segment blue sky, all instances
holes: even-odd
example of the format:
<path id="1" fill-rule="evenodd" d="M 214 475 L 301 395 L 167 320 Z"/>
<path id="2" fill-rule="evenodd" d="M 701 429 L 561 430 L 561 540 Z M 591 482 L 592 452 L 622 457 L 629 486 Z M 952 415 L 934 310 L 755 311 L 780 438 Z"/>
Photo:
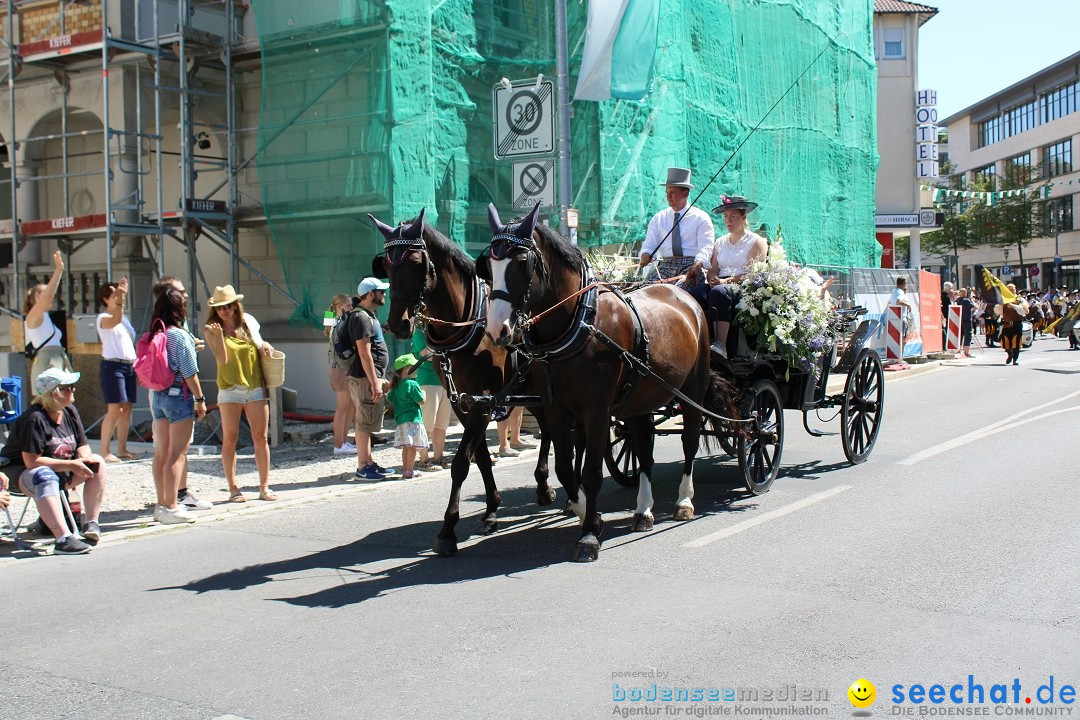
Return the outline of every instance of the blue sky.
<path id="1" fill-rule="evenodd" d="M 920 0 L 924 4 L 938 8 L 939 13 L 923 26 L 920 32 L 918 81 L 920 88 L 937 90 L 939 117 L 944 118 L 1080 50 L 1080 0 Z"/>

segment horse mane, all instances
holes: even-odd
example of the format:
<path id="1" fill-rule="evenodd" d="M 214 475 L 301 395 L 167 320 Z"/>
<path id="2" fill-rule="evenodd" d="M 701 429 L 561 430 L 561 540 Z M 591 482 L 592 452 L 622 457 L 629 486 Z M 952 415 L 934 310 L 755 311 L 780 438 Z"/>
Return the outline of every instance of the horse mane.
<path id="1" fill-rule="evenodd" d="M 566 238 L 542 223 L 538 223 L 533 231 L 539 235 L 556 259 L 577 272 L 581 271 L 584 265 L 585 259 L 579 248 L 573 244 Z"/>
<path id="2" fill-rule="evenodd" d="M 429 250 L 434 249 L 443 254 L 465 279 L 471 279 L 475 277 L 476 273 L 474 260 L 468 257 L 460 247 L 432 226 L 425 225 L 422 236 Z"/>

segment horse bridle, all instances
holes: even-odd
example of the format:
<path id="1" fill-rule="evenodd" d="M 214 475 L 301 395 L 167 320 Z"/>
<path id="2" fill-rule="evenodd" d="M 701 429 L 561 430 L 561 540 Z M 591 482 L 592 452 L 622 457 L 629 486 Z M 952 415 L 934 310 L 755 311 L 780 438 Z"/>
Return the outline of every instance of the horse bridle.
<path id="1" fill-rule="evenodd" d="M 404 222 L 396 228 L 396 236 L 386 240 L 384 247 L 384 259 L 392 267 L 400 267 L 410 252 L 416 251 L 420 252 L 425 266 L 425 281 L 415 295 L 408 293 L 404 290 L 391 288 L 391 299 L 403 300 L 410 303 L 410 313 L 414 318 L 424 309 L 424 293 L 434 285 L 436 275 L 434 265 L 429 256 L 426 245 L 422 237 L 416 238 L 406 238 L 403 233 L 406 226 Z"/>
<path id="2" fill-rule="evenodd" d="M 504 231 L 493 236 L 488 248 L 488 254 L 491 260 L 505 260 L 514 252 L 523 250 L 527 253 L 525 270 L 528 280 L 525 291 L 519 302 L 515 303 L 509 293 L 502 289 L 493 289 L 488 297 L 492 300 L 503 300 L 510 304 L 513 310 L 519 314 L 524 315 L 524 309 L 527 304 L 532 284 L 538 267 L 541 280 L 546 276 L 546 268 L 541 255 L 533 237 L 520 237 L 513 233 L 514 223 L 507 225 Z"/>

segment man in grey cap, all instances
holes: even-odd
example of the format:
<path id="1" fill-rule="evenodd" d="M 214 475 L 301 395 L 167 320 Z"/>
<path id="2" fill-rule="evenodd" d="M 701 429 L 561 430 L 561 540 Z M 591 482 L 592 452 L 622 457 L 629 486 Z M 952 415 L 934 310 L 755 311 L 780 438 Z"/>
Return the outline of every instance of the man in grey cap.
<path id="1" fill-rule="evenodd" d="M 390 284 L 373 277 L 366 277 L 357 286 L 357 295 L 360 301 L 355 312 L 351 314 L 347 327 L 348 335 L 357 348 L 349 369 L 347 381 L 355 408 L 354 426 L 358 465 L 355 476 L 359 479 L 382 480 L 391 470 L 375 463 L 371 453 L 371 436 L 382 429 L 382 421 L 385 405 L 385 396 L 383 380 L 388 363 L 388 351 L 380 323 L 374 312 L 386 302 L 385 296 Z"/>
<path id="2" fill-rule="evenodd" d="M 711 249 L 714 242 L 714 226 L 708 213 L 696 207 L 688 207 L 689 192 L 694 186 L 690 181 L 691 170 L 684 168 L 668 168 L 665 192 L 669 207 L 656 214 L 649 223 L 646 237 L 641 249 L 639 267 L 645 267 L 659 256 L 658 268 L 661 278 L 678 276 L 694 265 L 696 255 L 704 249 Z M 690 277 L 688 284 L 694 284 L 695 280 Z"/>

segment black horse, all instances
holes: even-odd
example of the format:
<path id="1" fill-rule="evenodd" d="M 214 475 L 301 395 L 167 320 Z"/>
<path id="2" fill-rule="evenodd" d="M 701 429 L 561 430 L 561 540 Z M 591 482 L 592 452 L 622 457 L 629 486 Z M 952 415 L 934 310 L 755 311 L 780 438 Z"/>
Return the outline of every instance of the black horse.
<path id="1" fill-rule="evenodd" d="M 385 238 L 385 256 L 374 259 L 373 271 L 381 264 L 392 286 L 388 328 L 401 340 L 412 338 L 413 320 L 421 314 L 429 323 L 426 328 L 429 351 L 446 358 L 449 378 L 437 356 L 432 361 L 448 394 L 456 391 L 469 396 L 499 393 L 518 372 L 514 355 L 487 338 L 483 328 L 486 309 L 487 286 L 476 276 L 474 263 L 458 246 L 424 222 L 424 210 L 414 221 L 393 228 L 370 216 Z M 483 477 L 487 506 L 477 531 L 484 536 L 499 529 L 496 513 L 501 501 L 492 472 L 492 462 L 486 442 L 486 430 L 490 421 L 490 408 L 477 406 L 464 411 L 455 404 L 454 410 L 463 424 L 462 438 L 451 467 L 452 489 L 443 524 L 433 548 L 442 556 L 457 552 L 455 527 L 459 519 L 460 489 L 467 476 L 471 459 L 475 461 Z M 539 455 L 535 471 L 537 504 L 549 506 L 556 497 L 548 482 L 548 455 L 551 442 L 545 427 L 543 412 L 538 408 L 534 413 L 541 428 Z M 531 379 L 527 373 L 518 392 L 531 392 Z M 567 492 L 576 499 L 576 487 L 569 487 Z"/>
<path id="2" fill-rule="evenodd" d="M 671 285 L 652 285 L 628 295 L 595 282 L 581 252 L 565 238 L 537 222 L 537 205 L 525 220 L 504 225 L 494 207 L 489 205 L 489 218 L 494 237 L 477 270 L 493 280 L 487 315 L 487 332 L 501 347 L 510 344 L 520 330 L 525 351 L 546 359 L 548 383 L 541 392 L 553 431 L 563 425 L 583 431 L 585 447 L 579 480 L 586 496 L 581 536 L 572 559 L 589 562 L 598 558 L 601 525 L 597 506 L 611 417 L 624 418 L 640 463 L 639 493 L 633 529 L 650 530 L 653 524 L 651 483 L 654 431 L 652 412 L 672 402 L 675 388 L 695 403 L 682 402 L 684 465 L 674 519 L 685 520 L 694 518 L 692 469 L 700 440 L 703 414 L 695 405 L 735 418 L 732 385 L 710 369 L 708 326 L 702 309 L 691 295 Z M 556 473 L 561 479 L 571 468 L 559 466 L 563 458 L 556 454 Z M 566 441 L 556 433 L 552 438 L 557 450 Z"/>

